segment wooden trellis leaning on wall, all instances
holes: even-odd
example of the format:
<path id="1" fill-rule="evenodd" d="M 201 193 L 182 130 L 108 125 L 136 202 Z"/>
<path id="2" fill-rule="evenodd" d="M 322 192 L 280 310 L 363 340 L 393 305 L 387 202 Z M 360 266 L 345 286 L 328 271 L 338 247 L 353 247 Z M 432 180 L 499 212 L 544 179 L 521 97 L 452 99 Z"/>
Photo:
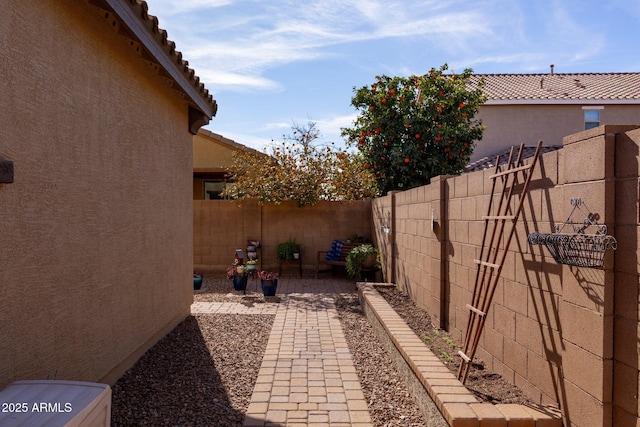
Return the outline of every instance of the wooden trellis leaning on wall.
<path id="1" fill-rule="evenodd" d="M 522 143 L 514 159 L 516 147 L 512 147 L 506 164 L 500 166 L 500 158 L 496 158 L 496 166 L 495 173 L 491 176 L 492 182 L 491 196 L 486 215 L 481 218 L 485 221 L 485 226 L 479 259 L 474 260 L 477 266 L 472 302 L 466 306 L 469 310 L 469 316 L 463 349 L 457 353 L 462 358 L 458 372 L 458 379 L 463 383 L 465 382 L 481 336 L 483 331 L 485 322 L 509 247 L 516 228 L 516 224 L 528 191 L 529 183 L 539 156 L 542 141 L 539 141 L 534 155 L 529 164 L 525 165 L 522 158 L 525 147 Z M 501 195 L 496 207 L 493 207 L 498 180 L 501 184 Z M 521 185 L 522 189 L 519 193 L 519 201 L 512 203 L 516 187 Z M 508 222 L 511 226 L 505 235 L 504 230 Z M 500 248 L 504 238 L 504 246 Z"/>

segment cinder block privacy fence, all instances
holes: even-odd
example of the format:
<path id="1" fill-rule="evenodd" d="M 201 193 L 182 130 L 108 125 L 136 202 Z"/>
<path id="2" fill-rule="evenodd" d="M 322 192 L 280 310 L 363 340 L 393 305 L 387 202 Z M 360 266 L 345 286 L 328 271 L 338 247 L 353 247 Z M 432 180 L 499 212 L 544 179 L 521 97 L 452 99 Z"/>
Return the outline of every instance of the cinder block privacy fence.
<path id="1" fill-rule="evenodd" d="M 566 425 L 585 426 L 636 425 L 638 418 L 638 228 L 640 213 L 638 206 L 640 131 L 637 126 L 602 126 L 598 128 L 565 137 L 563 149 L 543 155 L 536 167 L 514 239 L 511 244 L 477 354 L 488 367 L 519 387 L 537 403 L 559 405 Z M 436 323 L 462 341 L 466 329 L 468 312 L 465 307 L 471 300 L 484 223 L 481 219 L 486 213 L 491 191 L 492 169 L 454 177 L 437 177 L 430 185 L 388 195 L 373 201 L 373 217 L 377 243 L 385 255 L 385 278 L 395 283 L 430 313 Z M 618 241 L 618 250 L 607 252 L 602 270 L 557 264 L 544 246 L 528 244 L 527 237 L 532 232 L 550 233 L 568 218 L 572 198 L 580 198 Z"/>
<path id="2" fill-rule="evenodd" d="M 255 201 L 202 200 L 194 202 L 194 268 L 203 271 L 222 271 L 233 262 L 235 249 L 246 249 L 248 236 L 260 241 L 259 255 L 262 267 L 274 269 L 278 267 L 277 245 L 290 239 L 294 239 L 300 244 L 303 268 L 307 271 L 315 271 L 317 252 L 329 250 L 334 239 L 346 239 L 355 234 L 372 237 L 371 200 L 364 200 L 352 202 L 321 202 L 312 207 L 300 207 L 294 202 L 285 202 L 279 205 L 268 204 L 260 205 Z M 297 266 L 292 265 L 284 269 L 284 273 L 297 272 Z"/>
<path id="3" fill-rule="evenodd" d="M 634 425 L 638 422 L 639 364 L 638 344 L 639 274 L 639 186 L 640 126 L 605 126 L 565 137 L 563 149 L 542 155 L 536 167 L 514 239 L 511 243 L 477 354 L 488 367 L 519 387 L 537 404 L 558 406 L 566 426 L 611 426 Z M 294 205 L 264 206 L 248 203 L 194 201 L 195 267 L 221 268 L 231 260 L 233 250 L 243 245 L 247 235 L 263 239 L 263 259 L 269 264 L 275 264 L 275 245 L 292 237 L 303 245 L 303 263 L 308 270 L 313 268 L 315 250 L 326 250 L 332 239 L 358 234 L 372 237 L 382 253 L 385 282 L 393 282 L 430 313 L 435 323 L 462 341 L 468 318 L 467 306 L 471 301 L 484 222 L 491 191 L 493 169 L 452 177 L 435 177 L 430 185 L 387 195 L 371 201 L 346 204 L 323 203 L 316 207 L 299 209 Z M 602 270 L 558 264 L 544 246 L 528 244 L 527 237 L 531 232 L 550 233 L 567 219 L 574 199 L 579 197 L 618 242 L 618 250 L 607 252 Z"/>

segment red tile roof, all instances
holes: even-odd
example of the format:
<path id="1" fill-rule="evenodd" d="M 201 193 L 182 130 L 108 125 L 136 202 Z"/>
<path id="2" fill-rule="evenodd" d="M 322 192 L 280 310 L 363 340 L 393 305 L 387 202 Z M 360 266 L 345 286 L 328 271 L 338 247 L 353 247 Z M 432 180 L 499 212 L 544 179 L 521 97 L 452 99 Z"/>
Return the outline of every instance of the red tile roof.
<path id="1" fill-rule="evenodd" d="M 549 73 L 545 74 L 474 74 L 469 81 L 471 87 L 475 87 L 480 79 L 484 77 L 485 83 L 484 91 L 488 97 L 487 104 L 504 103 L 518 103 L 529 102 L 552 103 L 581 102 L 588 101 L 612 103 L 640 103 L 640 73 L 582 73 L 568 74 Z"/>
<path id="2" fill-rule="evenodd" d="M 148 13 L 148 5 L 146 1 L 142 0 L 128 0 L 133 10 L 137 9 L 141 19 L 147 23 L 145 24 L 156 40 L 170 56 L 172 56 L 182 72 L 205 99 L 212 108 L 214 116 L 217 109 L 216 102 L 195 73 L 193 69 L 189 68 L 189 63 L 182 58 L 182 53 L 176 50 L 176 43 L 168 39 L 168 34 L 165 30 L 160 28 L 157 17 Z"/>

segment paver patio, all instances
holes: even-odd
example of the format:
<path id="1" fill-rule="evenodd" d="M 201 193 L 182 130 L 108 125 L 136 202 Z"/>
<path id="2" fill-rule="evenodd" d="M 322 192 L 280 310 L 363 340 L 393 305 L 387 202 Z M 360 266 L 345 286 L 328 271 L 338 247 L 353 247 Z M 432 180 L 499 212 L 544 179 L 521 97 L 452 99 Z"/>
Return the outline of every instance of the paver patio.
<path id="1" fill-rule="evenodd" d="M 343 332 L 334 303 L 335 296 L 342 293 L 355 293 L 355 285 L 351 282 L 340 280 L 308 280 L 286 277 L 279 280 L 277 296 L 278 302 L 247 305 L 239 303 L 193 303 L 192 313 L 276 314 L 265 353 L 244 422 L 244 426 L 371 426 L 371 421 L 366 402 Z"/>

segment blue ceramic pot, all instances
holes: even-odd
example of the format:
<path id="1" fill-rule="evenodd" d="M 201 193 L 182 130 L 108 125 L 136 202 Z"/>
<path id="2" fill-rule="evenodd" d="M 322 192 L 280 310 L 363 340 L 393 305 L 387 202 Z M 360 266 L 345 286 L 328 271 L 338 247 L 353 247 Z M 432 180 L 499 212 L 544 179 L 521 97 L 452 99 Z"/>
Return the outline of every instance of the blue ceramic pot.
<path id="1" fill-rule="evenodd" d="M 200 289 L 203 282 L 203 277 L 201 276 L 197 277 L 195 277 L 193 278 L 194 290 L 198 290 Z"/>
<path id="2" fill-rule="evenodd" d="M 244 275 L 235 275 L 233 278 L 233 282 L 234 290 L 239 291 L 245 291 L 247 286 L 248 276 Z"/>
<path id="3" fill-rule="evenodd" d="M 275 296 L 276 294 L 277 284 L 277 280 L 261 280 L 261 284 L 264 296 Z"/>

